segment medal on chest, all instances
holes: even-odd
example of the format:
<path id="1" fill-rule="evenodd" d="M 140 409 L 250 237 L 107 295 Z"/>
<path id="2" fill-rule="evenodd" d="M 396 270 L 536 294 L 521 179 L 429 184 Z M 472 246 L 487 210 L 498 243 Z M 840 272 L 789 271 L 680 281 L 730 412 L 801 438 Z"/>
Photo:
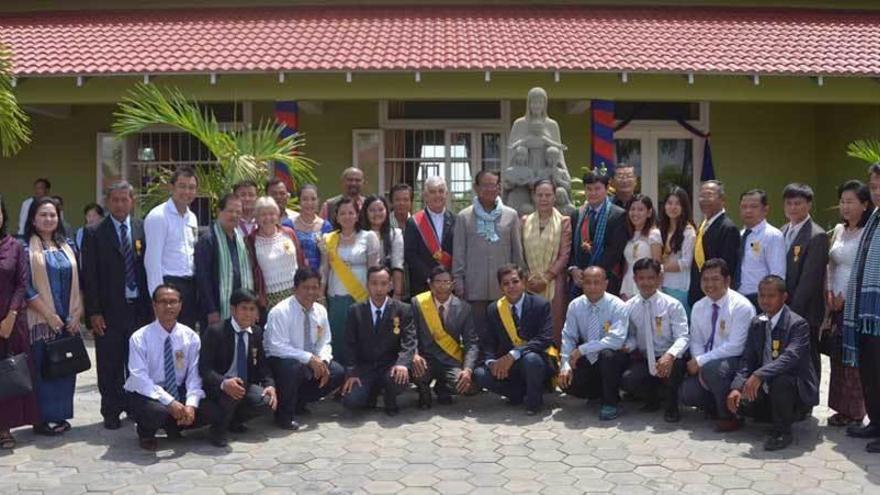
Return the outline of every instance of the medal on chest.
<path id="1" fill-rule="evenodd" d="M 136 239 L 134 242 L 135 252 L 139 258 L 142 254 L 142 248 L 143 250 L 142 242 L 140 239 Z"/>
<path id="2" fill-rule="evenodd" d="M 772 343 L 772 358 L 775 359 L 779 357 L 780 341 L 778 340 L 773 340 Z"/>
<path id="3" fill-rule="evenodd" d="M 324 328 L 322 325 L 318 325 L 316 326 L 317 336 L 317 340 L 321 340 L 324 332 Z"/>
<path id="4" fill-rule="evenodd" d="M 175 364 L 176 368 L 181 369 L 185 368 L 184 367 L 185 361 L 184 352 L 181 350 L 177 350 L 179 351 L 175 351 L 174 355 L 175 359 Z"/>
<path id="5" fill-rule="evenodd" d="M 656 318 L 655 316 L 655 328 L 657 336 L 661 336 L 662 334 L 662 318 L 661 316 L 657 316 Z"/>
<path id="6" fill-rule="evenodd" d="M 610 331 L 611 326 L 611 322 L 609 321 L 605 321 L 603 324 L 603 330 L 605 334 L 608 334 Z"/>
<path id="7" fill-rule="evenodd" d="M 251 354 L 253 366 L 257 367 L 257 357 L 258 353 L 256 347 L 253 347 L 251 350 Z"/>
<path id="8" fill-rule="evenodd" d="M 793 248 L 793 260 L 796 264 L 798 262 L 801 251 L 801 246 L 796 244 Z"/>
<path id="9" fill-rule="evenodd" d="M 761 245 L 759 241 L 756 241 L 751 244 L 751 248 L 753 252 L 757 255 L 760 254 L 761 249 Z"/>
<path id="10" fill-rule="evenodd" d="M 396 336 L 400 334 L 400 320 L 399 316 L 395 316 L 393 319 L 393 332 Z"/>
<path id="11" fill-rule="evenodd" d="M 720 332 L 722 335 L 726 333 L 726 322 L 725 320 L 721 320 L 719 323 L 719 328 Z"/>

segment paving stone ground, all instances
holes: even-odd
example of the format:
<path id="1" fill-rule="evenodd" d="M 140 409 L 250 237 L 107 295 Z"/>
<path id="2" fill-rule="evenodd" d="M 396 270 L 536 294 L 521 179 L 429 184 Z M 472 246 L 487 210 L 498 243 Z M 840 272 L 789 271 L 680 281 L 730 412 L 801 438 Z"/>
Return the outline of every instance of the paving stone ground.
<path id="1" fill-rule="evenodd" d="M 414 408 L 415 393 L 402 398 L 403 412 L 394 419 L 376 411 L 353 419 L 342 414 L 340 405 L 329 400 L 315 406 L 304 430 L 289 434 L 273 428 L 267 420 L 254 421 L 248 434 L 234 435 L 228 450 L 209 446 L 204 432 L 190 432 L 179 442 L 160 441 L 160 452 L 148 453 L 138 449 L 133 423 L 126 421 L 122 430 L 108 432 L 101 427 L 95 370 L 79 376 L 73 429 L 61 438 L 35 437 L 28 428 L 15 431 L 20 445 L 14 453 L 0 452 L 0 493 L 57 493 L 68 495 L 89 492 L 144 494 L 161 492 L 210 493 L 436 493 L 447 494 L 484 493 L 626 493 L 762 494 L 880 493 L 880 455 L 866 454 L 863 441 L 846 438 L 841 430 L 825 426 L 828 409 L 818 406 L 814 417 L 796 426 L 796 445 L 783 452 L 767 453 L 762 450 L 764 427 L 755 424 L 733 434 L 720 435 L 695 411 L 686 412 L 680 425 L 668 426 L 659 414 L 640 413 L 632 402 L 619 420 L 606 423 L 597 421 L 597 406 L 572 398 L 546 395 L 547 414 L 532 418 L 488 394 L 463 399 L 455 405 L 422 412 Z M 825 360 L 822 398 L 827 396 L 828 364 Z"/>

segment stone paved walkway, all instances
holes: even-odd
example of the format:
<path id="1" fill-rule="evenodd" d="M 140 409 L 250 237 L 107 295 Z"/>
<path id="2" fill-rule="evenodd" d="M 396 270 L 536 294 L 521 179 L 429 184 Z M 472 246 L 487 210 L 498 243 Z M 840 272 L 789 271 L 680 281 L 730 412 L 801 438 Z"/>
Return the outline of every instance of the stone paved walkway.
<path id="1" fill-rule="evenodd" d="M 678 427 L 667 426 L 660 415 L 638 413 L 634 403 L 618 421 L 599 424 L 596 407 L 571 398 L 546 396 L 550 410 L 535 419 L 487 394 L 465 399 L 454 405 L 425 412 L 414 409 L 415 393 L 401 401 L 404 410 L 393 420 L 378 412 L 353 419 L 342 417 L 340 405 L 329 401 L 315 406 L 304 430 L 291 435 L 273 428 L 267 421 L 256 421 L 248 434 L 234 436 L 228 450 L 210 447 L 203 432 L 194 432 L 178 443 L 160 442 L 160 452 L 148 453 L 138 449 L 133 424 L 125 422 L 123 429 L 109 433 L 101 427 L 94 371 L 79 376 L 73 430 L 62 438 L 35 437 L 28 429 L 16 431 L 20 446 L 14 453 L 0 453 L 0 493 L 61 493 L 106 492 L 140 494 L 159 492 L 215 493 L 541 493 L 554 494 L 608 492 L 635 495 L 643 493 L 752 494 L 880 493 L 880 456 L 864 453 L 864 442 L 846 438 L 840 430 L 824 426 L 827 408 L 815 408 L 816 417 L 796 427 L 796 445 L 784 452 L 768 454 L 762 450 L 763 428 L 757 425 L 729 435 L 716 434 L 697 412 L 687 412 Z"/>

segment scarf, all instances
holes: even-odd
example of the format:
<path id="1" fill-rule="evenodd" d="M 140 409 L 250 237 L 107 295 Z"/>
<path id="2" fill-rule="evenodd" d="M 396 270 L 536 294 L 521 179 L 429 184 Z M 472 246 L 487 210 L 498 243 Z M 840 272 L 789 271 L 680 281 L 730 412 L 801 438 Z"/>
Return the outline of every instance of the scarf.
<path id="1" fill-rule="evenodd" d="M 213 232 L 216 240 L 218 257 L 219 305 L 221 319 L 226 320 L 230 315 L 230 298 L 233 288 L 233 275 L 231 255 L 227 242 L 227 235 L 218 222 L 213 222 Z M 234 236 L 238 254 L 238 261 L 242 287 L 253 291 L 253 277 L 242 232 L 238 229 L 234 229 Z"/>
<path id="2" fill-rule="evenodd" d="M 495 199 L 495 204 L 491 212 L 486 212 L 475 195 L 472 202 L 476 220 L 476 228 L 477 234 L 484 238 L 490 243 L 497 243 L 500 239 L 496 230 L 496 222 L 500 217 L 502 213 L 502 203 L 500 197 Z"/>
<path id="3" fill-rule="evenodd" d="M 880 221 L 880 210 L 875 210 L 868 223 L 860 240 L 853 270 L 848 283 L 845 300 L 842 332 L 844 365 L 851 367 L 859 367 L 858 333 L 880 336 L 880 235 L 876 235 Z"/>
<path id="4" fill-rule="evenodd" d="M 43 304 L 54 313 L 55 309 L 54 301 L 48 275 L 46 261 L 42 242 L 36 234 L 29 239 L 29 259 L 31 270 L 32 284 Z M 64 242 L 60 246 L 71 265 L 71 287 L 68 313 L 70 318 L 75 318 L 82 314 L 82 305 L 76 256 L 71 246 Z M 32 328 L 40 324 L 48 324 L 43 316 L 29 307 L 27 311 L 28 328 Z"/>
<path id="5" fill-rule="evenodd" d="M 561 234 L 562 214 L 554 207 L 549 221 L 544 230 L 540 230 L 540 217 L 538 212 L 534 212 L 526 217 L 523 228 L 523 240 L 525 260 L 530 272 L 534 274 L 541 274 L 546 273 L 555 260 L 558 252 Z M 555 293 L 555 279 L 547 280 L 546 288 L 540 295 L 548 300 L 552 300 Z"/>
<path id="6" fill-rule="evenodd" d="M 597 215 L 597 223 L 595 231 L 595 238 L 591 243 L 592 248 L 590 255 L 588 266 L 597 265 L 603 254 L 607 221 L 611 203 L 610 199 L 606 198 Z M 585 241 L 590 242 L 589 227 L 589 205 L 584 205 L 580 213 L 579 226 L 574 233 L 576 246 L 582 246 Z"/>

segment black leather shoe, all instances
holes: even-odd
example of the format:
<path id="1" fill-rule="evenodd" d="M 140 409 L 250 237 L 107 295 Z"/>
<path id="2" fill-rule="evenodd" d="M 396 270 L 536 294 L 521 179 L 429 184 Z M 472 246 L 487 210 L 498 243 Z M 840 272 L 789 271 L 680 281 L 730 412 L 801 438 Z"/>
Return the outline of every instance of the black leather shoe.
<path id="1" fill-rule="evenodd" d="M 386 406 L 384 410 L 387 415 L 391 417 L 397 416 L 399 414 L 400 410 L 398 406 L 394 405 L 395 406 Z"/>
<path id="2" fill-rule="evenodd" d="M 181 431 L 177 428 L 175 427 L 173 428 L 166 428 L 165 430 L 167 439 L 170 440 L 180 440 L 182 437 Z"/>
<path id="3" fill-rule="evenodd" d="M 121 428 L 122 424 L 121 420 L 117 417 L 111 417 L 105 417 L 103 421 L 103 427 L 108 430 L 116 430 Z"/>
<path id="4" fill-rule="evenodd" d="M 526 409 L 526 415 L 529 416 L 534 416 L 538 414 L 540 410 L 536 409 L 532 409 L 528 408 L 530 409 Z"/>
<path id="5" fill-rule="evenodd" d="M 311 410 L 305 406 L 300 406 L 295 408 L 295 414 L 298 416 L 307 416 L 312 414 Z"/>
<path id="6" fill-rule="evenodd" d="M 442 395 L 437 398 L 437 400 L 438 404 L 446 406 L 447 405 L 452 405 L 453 403 L 453 398 L 450 396 L 446 395 Z"/>
<path id="7" fill-rule="evenodd" d="M 781 450 L 789 446 L 793 441 L 793 435 L 789 432 L 772 432 L 764 445 L 764 451 L 774 451 Z"/>
<path id="8" fill-rule="evenodd" d="M 223 448 L 228 446 L 228 441 L 224 433 L 220 431 L 220 429 L 211 428 L 209 435 L 209 442 L 214 446 L 219 448 Z"/>
<path id="9" fill-rule="evenodd" d="M 880 440 L 873 440 L 866 445 L 866 451 L 870 453 L 880 453 Z"/>
<path id="10" fill-rule="evenodd" d="M 680 411 L 678 407 L 671 407 L 666 410 L 664 414 L 664 420 L 669 423 L 675 423 L 679 422 L 681 418 Z"/>
<path id="11" fill-rule="evenodd" d="M 149 438 L 139 438 L 139 446 L 143 449 L 149 451 L 156 451 L 158 448 L 158 441 L 154 436 Z"/>
<path id="12" fill-rule="evenodd" d="M 288 421 L 276 421 L 276 424 L 279 428 L 290 431 L 296 431 L 300 429 L 300 426 L 298 422 L 294 420 Z"/>
<path id="13" fill-rule="evenodd" d="M 427 386 L 419 386 L 418 391 L 419 396 L 418 401 L 418 405 L 419 409 L 430 409 L 432 406 L 432 396 L 430 388 Z"/>
<path id="14" fill-rule="evenodd" d="M 642 412 L 646 412 L 650 413 L 658 411 L 661 409 L 661 405 L 659 401 L 649 401 L 644 404 L 641 409 Z"/>
<path id="15" fill-rule="evenodd" d="M 245 433 L 248 429 L 246 425 L 242 423 L 232 423 L 227 427 L 228 431 L 234 433 L 238 434 Z"/>
<path id="16" fill-rule="evenodd" d="M 880 437 L 880 425 L 875 425 L 873 422 L 866 426 L 856 425 L 848 427 L 846 431 L 847 436 L 858 438 L 876 438 Z"/>

